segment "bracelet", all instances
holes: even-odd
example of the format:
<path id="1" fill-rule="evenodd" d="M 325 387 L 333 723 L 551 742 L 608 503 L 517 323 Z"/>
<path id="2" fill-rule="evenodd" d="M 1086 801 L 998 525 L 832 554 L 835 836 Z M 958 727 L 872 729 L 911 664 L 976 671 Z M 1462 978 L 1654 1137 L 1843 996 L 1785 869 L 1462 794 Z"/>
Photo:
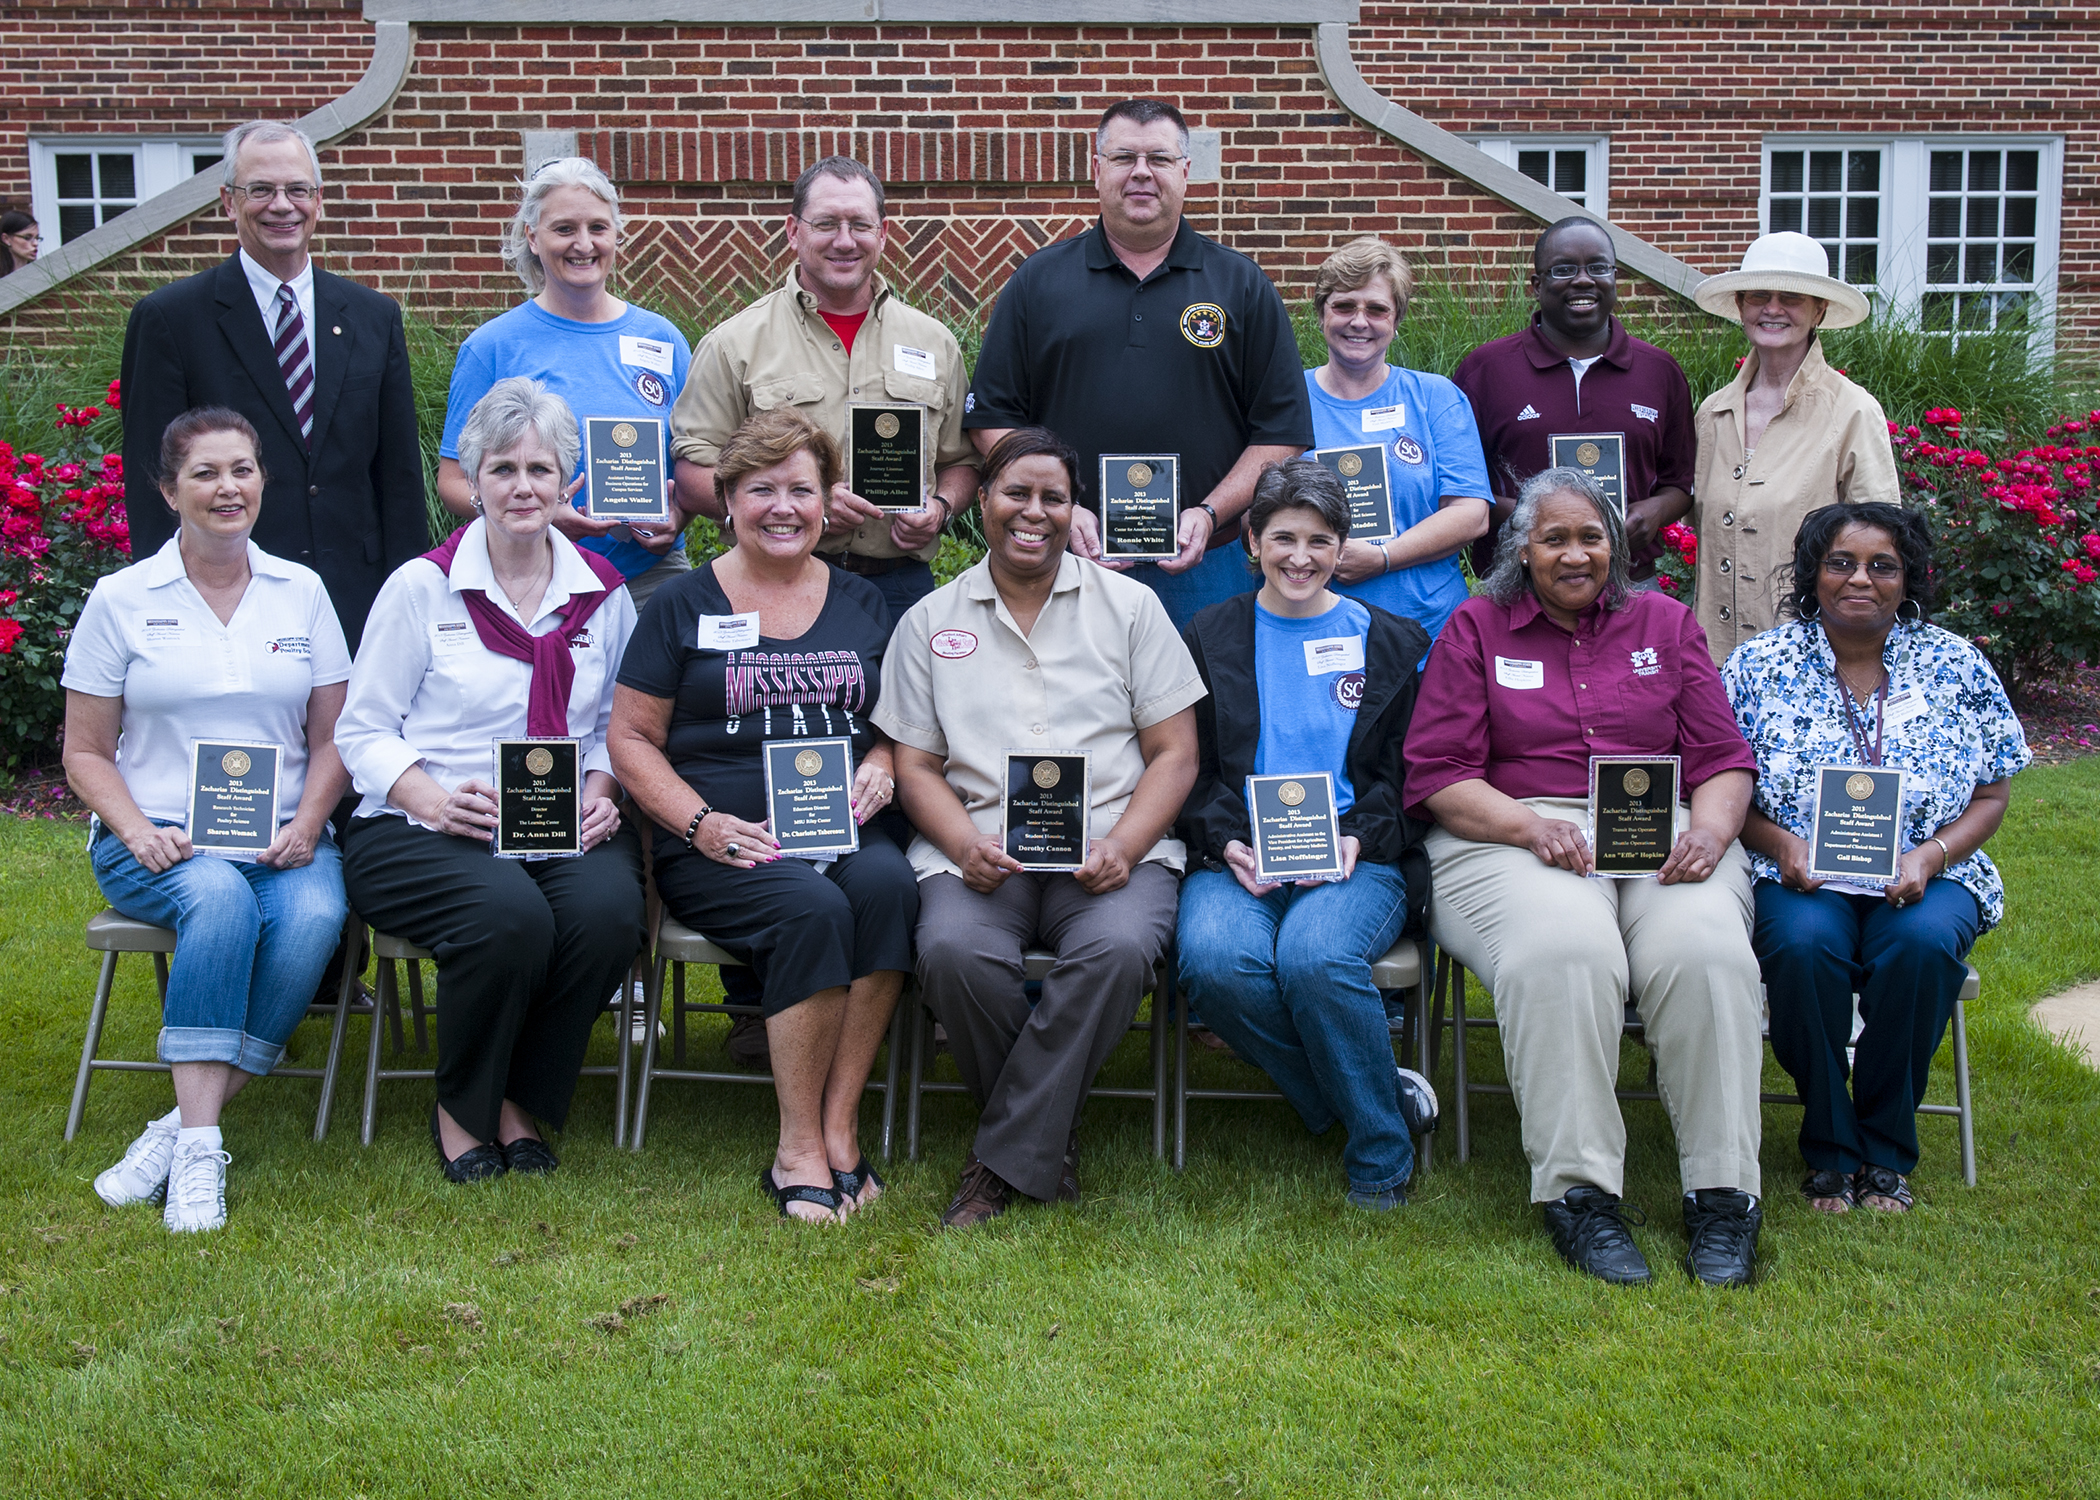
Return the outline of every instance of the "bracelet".
<path id="1" fill-rule="evenodd" d="M 1389 573 L 1391 566 L 1389 547 L 1389 539 L 1382 539 L 1377 542 L 1384 560 L 1384 564 L 1381 570 L 1381 575 Z"/>
<path id="2" fill-rule="evenodd" d="M 1951 852 L 1944 840 L 1937 836 L 1938 835 L 1928 836 L 1928 841 L 1938 844 L 1942 850 L 1943 858 L 1942 875 L 1951 866 Z"/>
<path id="3" fill-rule="evenodd" d="M 700 826 L 705 817 L 717 810 L 710 805 L 704 807 L 694 815 L 684 835 L 684 840 L 690 849 L 696 847 L 694 841 Z"/>
<path id="4" fill-rule="evenodd" d="M 943 513 L 942 526 L 944 527 L 952 521 L 954 516 L 954 511 L 953 507 L 946 497 L 936 493 L 932 498 L 942 507 Z"/>

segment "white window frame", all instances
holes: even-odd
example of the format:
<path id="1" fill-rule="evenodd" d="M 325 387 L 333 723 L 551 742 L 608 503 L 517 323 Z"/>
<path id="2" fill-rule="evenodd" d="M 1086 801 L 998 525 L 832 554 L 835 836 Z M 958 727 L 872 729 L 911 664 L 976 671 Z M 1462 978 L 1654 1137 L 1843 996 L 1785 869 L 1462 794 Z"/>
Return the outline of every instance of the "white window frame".
<path id="1" fill-rule="evenodd" d="M 1775 150 L 1881 149 L 1883 156 L 1878 303 L 1908 316 L 1918 315 L 1924 294 L 1938 289 L 1926 281 L 1930 156 L 1933 151 L 1958 149 L 2033 150 L 2039 152 L 2033 305 L 2029 320 L 2030 344 L 2037 357 L 2048 357 L 2055 345 L 2063 185 L 2063 136 L 2003 133 L 1885 134 L 1767 133 L 1761 141 L 1759 232 L 1767 232 L 1770 225 L 1772 155 Z M 1961 329 L 1948 332 L 1958 340 Z"/>
<path id="2" fill-rule="evenodd" d="M 1516 134 L 1471 136 L 1468 141 L 1493 159 L 1516 171 L 1519 150 L 1584 150 L 1588 156 L 1585 169 L 1586 185 L 1583 206 L 1602 217 L 1609 218 L 1609 136 L 1594 134 Z"/>
<path id="3" fill-rule="evenodd" d="M 211 136 L 84 135 L 35 137 L 28 140 L 32 209 L 45 234 L 48 247 L 55 248 L 60 243 L 59 206 L 56 157 L 68 154 L 131 154 L 134 164 L 135 205 L 145 202 L 196 174 L 192 164 L 195 153 L 221 151 L 222 138 Z M 216 162 L 203 170 L 217 170 Z"/>

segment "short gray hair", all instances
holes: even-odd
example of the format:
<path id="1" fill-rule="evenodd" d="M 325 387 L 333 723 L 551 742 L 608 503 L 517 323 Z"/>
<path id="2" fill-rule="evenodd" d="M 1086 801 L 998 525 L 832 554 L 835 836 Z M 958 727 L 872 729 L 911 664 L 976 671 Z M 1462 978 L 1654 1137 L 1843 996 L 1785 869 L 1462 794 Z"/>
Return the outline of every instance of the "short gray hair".
<path id="1" fill-rule="evenodd" d="M 1617 610 L 1631 597 L 1630 568 L 1623 522 L 1597 481 L 1575 468 L 1560 467 L 1544 470 L 1525 482 L 1519 490 L 1515 511 L 1496 544 L 1493 566 L 1481 583 L 1481 592 L 1501 605 L 1508 606 L 1527 593 L 1534 592 L 1529 572 L 1522 559 L 1522 549 L 1528 544 L 1543 501 L 1556 495 L 1571 494 L 1589 502 L 1598 514 L 1606 532 L 1610 553 L 1607 578 L 1600 596 L 1607 610 Z"/>
<path id="2" fill-rule="evenodd" d="M 471 482 L 476 479 L 485 455 L 508 452 L 518 446 L 529 431 L 555 450 L 564 484 L 576 465 L 580 444 L 577 420 L 567 403 L 540 381 L 516 375 L 497 381 L 472 409 L 458 437 L 459 461 Z"/>
<path id="3" fill-rule="evenodd" d="M 314 181 L 317 187 L 323 182 L 317 148 L 311 137 L 291 124 L 276 121 L 258 120 L 237 125 L 225 133 L 222 143 L 221 181 L 225 187 L 238 186 L 238 160 L 241 149 L 248 143 L 263 145 L 296 140 L 306 149 Z"/>
<path id="4" fill-rule="evenodd" d="M 528 233 L 540 226 L 546 197 L 559 188 L 570 186 L 582 187 L 605 203 L 611 213 L 616 239 L 623 226 L 617 191 L 602 170 L 587 158 L 572 157 L 551 159 L 520 183 L 524 193 L 516 214 L 504 234 L 500 248 L 502 259 L 520 278 L 534 297 L 545 289 L 545 272 L 528 241 Z"/>

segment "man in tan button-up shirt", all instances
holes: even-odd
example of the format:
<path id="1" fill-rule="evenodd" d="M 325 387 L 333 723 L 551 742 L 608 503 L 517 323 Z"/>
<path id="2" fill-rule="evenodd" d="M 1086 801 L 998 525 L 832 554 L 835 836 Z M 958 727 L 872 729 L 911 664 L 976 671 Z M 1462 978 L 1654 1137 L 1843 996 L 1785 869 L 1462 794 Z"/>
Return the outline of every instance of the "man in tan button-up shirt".
<path id="1" fill-rule="evenodd" d="M 910 402 L 926 407 L 928 439 L 935 444 L 935 494 L 923 512 L 887 515 L 840 484 L 833 491 L 820 556 L 875 583 L 890 605 L 893 620 L 934 587 L 930 567 L 943 525 L 974 503 L 976 452 L 960 426 L 969 377 L 956 341 L 941 323 L 897 299 L 876 271 L 887 233 L 882 184 L 867 167 L 847 157 L 826 157 L 798 177 L 786 233 L 797 260 L 781 286 L 716 327 L 700 345 L 672 414 L 672 447 L 682 493 L 699 494 L 704 512 L 719 521 L 723 507 L 714 492 L 713 468 L 723 443 L 754 412 L 792 404 L 845 446 L 849 402 Z"/>

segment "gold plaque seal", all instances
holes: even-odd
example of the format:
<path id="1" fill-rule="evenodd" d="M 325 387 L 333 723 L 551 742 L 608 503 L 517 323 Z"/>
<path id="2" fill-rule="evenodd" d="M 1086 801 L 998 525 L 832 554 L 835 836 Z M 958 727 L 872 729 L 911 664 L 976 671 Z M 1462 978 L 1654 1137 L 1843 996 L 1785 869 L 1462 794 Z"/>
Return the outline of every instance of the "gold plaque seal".
<path id="1" fill-rule="evenodd" d="M 1141 489 L 1148 485 L 1154 477 L 1154 471 L 1148 465 L 1141 463 L 1133 463 L 1126 472 L 1126 478 L 1133 487 Z"/>
<path id="2" fill-rule="evenodd" d="M 901 429 L 901 421 L 895 413 L 883 412 L 877 416 L 873 425 L 878 436 L 886 441 L 897 437 Z"/>
<path id="3" fill-rule="evenodd" d="M 815 776 L 821 771 L 823 762 L 820 753 L 806 748 L 795 756 L 794 767 L 798 774 L 806 778 Z"/>
<path id="4" fill-rule="evenodd" d="M 623 448 L 633 447 L 639 438 L 639 431 L 632 423 L 620 422 L 611 429 L 611 437 L 614 443 Z"/>
<path id="5" fill-rule="evenodd" d="M 1363 461 L 1360 455 L 1353 453 L 1345 453 L 1337 460 L 1337 469 L 1340 475 L 1346 478 L 1353 478 L 1362 471 Z"/>
<path id="6" fill-rule="evenodd" d="M 1055 787 L 1061 779 L 1061 768 L 1052 760 L 1042 760 L 1035 765 L 1032 772 L 1032 779 L 1038 787 L 1047 790 Z"/>
<path id="7" fill-rule="evenodd" d="M 1596 443 L 1584 442 L 1577 447 L 1576 456 L 1578 463 L 1586 467 L 1593 466 L 1599 462 L 1602 456 L 1601 448 Z"/>
<path id="8" fill-rule="evenodd" d="M 1863 773 L 1850 776 L 1845 785 L 1846 794 L 1856 801 L 1863 801 L 1871 797 L 1875 789 L 1875 784 L 1872 777 Z"/>
<path id="9" fill-rule="evenodd" d="M 1622 779 L 1622 785 L 1626 794 L 1633 797 L 1642 797 L 1650 790 L 1651 778 L 1648 772 L 1639 766 L 1626 770 Z"/>
<path id="10" fill-rule="evenodd" d="M 238 778 L 246 775 L 252 767 L 251 757 L 243 750 L 235 749 L 227 751 L 221 758 L 222 769 L 228 776 Z"/>
<path id="11" fill-rule="evenodd" d="M 527 752 L 524 763 L 528 773 L 534 776 L 545 776 L 553 769 L 554 758 L 551 752 L 543 747 L 536 747 Z"/>
<path id="12" fill-rule="evenodd" d="M 1278 798 L 1287 807 L 1296 807 L 1304 802 L 1306 795 L 1304 786 L 1296 781 L 1285 781 L 1278 791 Z"/>

